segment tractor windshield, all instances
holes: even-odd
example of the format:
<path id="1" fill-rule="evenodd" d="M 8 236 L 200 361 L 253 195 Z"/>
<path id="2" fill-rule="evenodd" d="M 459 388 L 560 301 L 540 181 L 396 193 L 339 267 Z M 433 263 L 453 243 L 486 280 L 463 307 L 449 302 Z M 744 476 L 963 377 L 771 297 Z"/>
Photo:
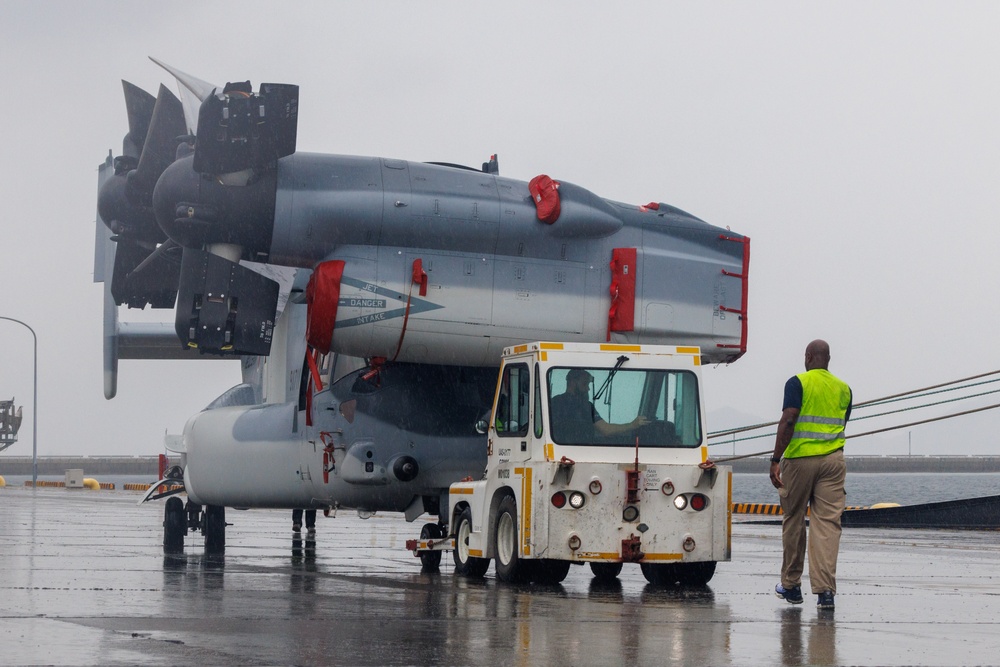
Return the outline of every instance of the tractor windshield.
<path id="1" fill-rule="evenodd" d="M 547 376 L 549 419 L 552 441 L 565 445 L 610 445 L 635 446 L 637 436 L 640 446 L 663 447 L 696 447 L 702 445 L 702 434 L 697 377 L 689 371 L 662 370 L 555 367 L 549 370 Z"/>

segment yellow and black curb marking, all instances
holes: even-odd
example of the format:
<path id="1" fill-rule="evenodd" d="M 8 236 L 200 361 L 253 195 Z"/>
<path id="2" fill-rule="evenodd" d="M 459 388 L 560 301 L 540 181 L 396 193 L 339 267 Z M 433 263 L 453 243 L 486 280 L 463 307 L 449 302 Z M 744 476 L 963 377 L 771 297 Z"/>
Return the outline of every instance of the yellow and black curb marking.
<path id="1" fill-rule="evenodd" d="M 98 490 L 115 490 L 117 486 L 113 483 L 102 483 L 90 478 L 83 479 L 83 488 Z M 155 484 L 139 483 L 126 483 L 122 485 L 122 490 L 133 491 L 146 491 Z M 38 488 L 66 488 L 65 481 L 56 481 L 40 480 L 34 485 Z M 183 485 L 162 485 L 168 490 L 179 489 L 183 489 Z M 33 487 L 31 480 L 24 482 L 24 487 Z"/>
<path id="2" fill-rule="evenodd" d="M 742 514 L 775 515 L 782 515 L 783 513 L 780 504 L 756 503 L 733 503 L 732 508 L 733 513 Z M 844 510 L 850 510 L 869 509 L 867 506 L 847 506 Z"/>
<path id="3" fill-rule="evenodd" d="M 115 483 L 101 483 L 92 478 L 84 478 L 83 483 L 83 488 L 91 489 L 115 490 Z M 31 481 L 25 481 L 24 486 L 29 487 L 40 487 L 65 488 L 66 485 L 64 481 L 50 481 L 40 480 L 33 484 Z"/>

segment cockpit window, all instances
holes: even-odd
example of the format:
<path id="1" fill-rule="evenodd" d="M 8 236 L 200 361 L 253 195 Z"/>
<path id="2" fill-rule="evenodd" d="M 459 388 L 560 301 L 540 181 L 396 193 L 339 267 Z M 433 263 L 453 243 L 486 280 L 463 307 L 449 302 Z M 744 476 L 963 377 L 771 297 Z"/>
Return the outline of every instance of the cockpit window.
<path id="1" fill-rule="evenodd" d="M 474 426 L 490 409 L 495 391 L 498 373 L 496 368 L 482 368 L 391 363 L 374 373 L 369 369 L 360 369 L 343 377 L 332 385 L 331 393 L 339 403 L 356 399 L 357 414 L 409 432 L 445 437 L 478 435 Z"/>
<path id="2" fill-rule="evenodd" d="M 547 379 L 550 431 L 554 443 L 566 445 L 609 445 L 634 446 L 638 437 L 639 446 L 662 447 L 698 447 L 702 442 L 697 376 L 687 371 L 646 370 L 623 367 L 616 370 L 605 368 L 553 368 L 548 371 Z M 593 398 L 599 388 L 603 388 L 597 401 Z"/>

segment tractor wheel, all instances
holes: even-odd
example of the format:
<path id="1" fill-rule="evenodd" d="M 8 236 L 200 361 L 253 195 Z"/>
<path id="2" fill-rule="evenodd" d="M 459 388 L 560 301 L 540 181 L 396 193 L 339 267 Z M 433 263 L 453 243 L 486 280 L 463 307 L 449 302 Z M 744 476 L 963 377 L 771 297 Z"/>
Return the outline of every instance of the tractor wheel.
<path id="1" fill-rule="evenodd" d="M 419 555 L 423 572 L 438 572 L 442 556 L 442 552 L 438 550 L 432 551 L 422 551 Z M 420 534 L 420 540 L 437 540 L 441 538 L 443 534 L 440 526 L 435 523 L 426 523 L 422 528 Z"/>
<path id="2" fill-rule="evenodd" d="M 472 518 L 470 508 L 465 507 L 455 521 L 455 547 L 453 551 L 453 558 L 455 565 L 455 573 L 469 577 L 480 578 L 484 576 L 489 566 L 489 559 L 471 556 L 469 552 L 469 537 L 472 531 Z"/>

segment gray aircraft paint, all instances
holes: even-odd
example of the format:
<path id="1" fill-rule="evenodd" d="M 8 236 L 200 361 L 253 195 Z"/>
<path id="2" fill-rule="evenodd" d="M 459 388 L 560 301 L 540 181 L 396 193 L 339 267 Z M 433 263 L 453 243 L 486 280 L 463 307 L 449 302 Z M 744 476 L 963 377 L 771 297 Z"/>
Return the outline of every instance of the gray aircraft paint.
<path id="1" fill-rule="evenodd" d="M 384 158 L 293 153 L 262 167 L 259 181 L 235 173 L 207 179 L 192 171 L 192 155 L 180 156 L 161 173 L 149 211 L 119 206 L 101 209 L 136 214 L 143 244 L 155 243 L 163 255 L 205 247 L 222 257 L 233 257 L 280 286 L 278 301 L 267 318 L 271 343 L 269 356 L 243 356 L 243 381 L 187 422 L 179 450 L 185 457 L 185 488 L 194 503 L 234 507 L 354 507 L 366 510 L 404 511 L 409 519 L 433 510 L 450 483 L 484 470 L 486 440 L 472 425 L 490 409 L 500 355 L 505 346 L 541 339 L 600 343 L 608 338 L 612 250 L 636 248 L 634 329 L 609 334 L 611 342 L 700 345 L 705 362 L 724 362 L 739 358 L 745 344 L 746 239 L 665 204 L 645 206 L 609 201 L 569 182 L 560 183 L 561 216 L 552 224 L 540 222 L 526 182 L 468 168 Z M 99 214 L 94 280 L 105 281 L 105 393 L 110 399 L 116 391 L 117 359 L 122 358 L 219 358 L 184 349 L 167 324 L 119 325 L 110 287 L 117 251 Z M 331 259 L 345 262 L 331 347 L 338 363 L 312 397 L 311 427 L 304 410 L 307 308 L 303 292 L 313 267 Z M 353 370 L 371 356 L 393 360 L 368 388 Z M 205 238 L 177 211 L 222 219 Z M 99 169 L 99 190 L 112 180 L 124 187 L 109 158 Z M 412 480 L 401 480 L 393 466 L 406 457 L 420 470 Z M 416 259 L 427 274 L 427 293 L 421 296 L 411 277 Z M 273 218 L 266 217 L 268 188 L 273 187 Z M 153 209 L 165 235 L 149 226 Z M 126 86 L 126 99 L 139 98 Z"/>

